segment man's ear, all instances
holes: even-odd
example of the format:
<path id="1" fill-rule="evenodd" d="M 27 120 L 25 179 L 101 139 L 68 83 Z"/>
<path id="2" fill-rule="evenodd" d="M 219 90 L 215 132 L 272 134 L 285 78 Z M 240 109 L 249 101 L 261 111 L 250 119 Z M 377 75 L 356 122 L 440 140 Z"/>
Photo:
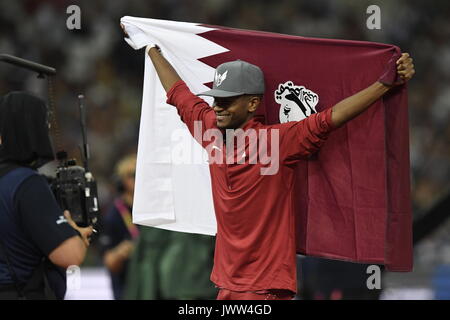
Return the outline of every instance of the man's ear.
<path id="1" fill-rule="evenodd" d="M 258 107 L 261 103 L 262 100 L 261 97 L 257 96 L 251 96 L 249 100 L 249 106 L 248 111 L 252 113 L 256 111 Z"/>

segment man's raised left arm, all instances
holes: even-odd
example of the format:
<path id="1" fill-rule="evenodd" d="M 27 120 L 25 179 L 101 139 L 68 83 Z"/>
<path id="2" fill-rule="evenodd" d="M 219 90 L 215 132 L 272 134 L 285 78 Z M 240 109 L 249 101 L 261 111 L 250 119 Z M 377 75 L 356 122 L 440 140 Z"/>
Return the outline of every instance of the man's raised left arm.
<path id="1" fill-rule="evenodd" d="M 336 127 L 340 127 L 350 120 L 354 118 L 367 109 L 377 100 L 380 98 L 392 88 L 398 85 L 400 85 L 411 79 L 415 72 L 412 58 L 410 57 L 408 53 L 403 53 L 400 58 L 396 61 L 397 73 L 401 81 L 397 83 L 390 85 L 385 84 L 379 81 L 377 81 L 365 89 L 341 101 L 332 107 L 332 114 L 331 118 L 332 124 Z"/>

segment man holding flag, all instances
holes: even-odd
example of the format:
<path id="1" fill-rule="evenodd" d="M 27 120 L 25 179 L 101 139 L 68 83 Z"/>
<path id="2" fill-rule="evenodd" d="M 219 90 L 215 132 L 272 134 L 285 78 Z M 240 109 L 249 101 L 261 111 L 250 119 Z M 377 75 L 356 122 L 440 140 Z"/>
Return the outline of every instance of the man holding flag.
<path id="1" fill-rule="evenodd" d="M 167 103 L 176 106 L 179 115 L 197 141 L 208 151 L 214 207 L 216 215 L 217 227 L 215 259 L 211 279 L 220 290 L 217 299 L 246 300 L 269 299 L 291 299 L 296 293 L 296 251 L 293 203 L 296 196 L 293 191 L 295 168 L 298 163 L 316 153 L 323 145 L 332 131 L 340 127 L 363 112 L 394 87 L 401 85 L 412 78 L 415 71 L 411 58 L 406 52 L 396 61 L 386 66 L 386 72 L 373 84 L 323 111 L 317 112 L 312 108 L 305 111 L 310 115 L 303 120 L 264 126 L 253 117 L 261 104 L 265 88 L 264 74 L 258 66 L 239 60 L 223 63 L 217 67 L 212 90 L 199 94 L 215 97 L 212 109 L 204 100 L 193 94 L 172 66 L 164 57 L 156 44 L 147 46 L 148 53 L 163 87 L 167 93 Z M 274 171 L 263 173 L 269 164 L 261 160 L 269 154 L 278 158 L 279 167 Z M 259 148 L 255 156 L 256 144 Z"/>

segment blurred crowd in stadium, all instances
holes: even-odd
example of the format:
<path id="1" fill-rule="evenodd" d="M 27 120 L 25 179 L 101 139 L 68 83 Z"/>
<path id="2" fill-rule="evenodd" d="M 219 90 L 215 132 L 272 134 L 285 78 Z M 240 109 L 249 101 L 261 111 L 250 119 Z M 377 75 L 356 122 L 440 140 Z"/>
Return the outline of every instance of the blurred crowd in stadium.
<path id="1" fill-rule="evenodd" d="M 112 179 L 114 167 L 120 158 L 137 150 L 143 75 L 143 52 L 136 53 L 124 42 L 119 23 L 120 17 L 125 15 L 201 23 L 311 37 L 373 41 L 394 44 L 413 56 L 416 69 L 415 79 L 409 83 L 410 138 L 414 218 L 419 218 L 437 200 L 450 191 L 450 38 L 450 2 L 443 0 L 430 2 L 420 0 L 378 1 L 327 0 L 301 1 L 296 0 L 280 1 L 195 0 L 111 1 L 22 0 L 18 1 L 0 0 L 0 53 L 7 53 L 55 67 L 58 73 L 54 81 L 54 99 L 62 137 L 61 145 L 68 150 L 70 156 L 79 158 L 78 144 L 82 143 L 78 120 L 77 95 L 82 92 L 87 98 L 88 118 L 88 137 L 91 148 L 91 169 L 98 181 L 100 202 L 104 211 L 116 193 Z M 415 248 L 415 268 L 431 268 L 439 264 L 450 264 L 450 220 Z M 3 64 L 0 68 L 0 95 L 15 89 L 29 90 L 47 98 L 47 83 L 36 78 L 35 74 Z M 369 30 L 366 26 L 366 7 L 375 3 L 381 7 L 381 30 Z M 81 9 L 81 30 L 68 30 L 66 7 L 76 3 Z M 100 260 L 92 259 L 93 265 Z"/>

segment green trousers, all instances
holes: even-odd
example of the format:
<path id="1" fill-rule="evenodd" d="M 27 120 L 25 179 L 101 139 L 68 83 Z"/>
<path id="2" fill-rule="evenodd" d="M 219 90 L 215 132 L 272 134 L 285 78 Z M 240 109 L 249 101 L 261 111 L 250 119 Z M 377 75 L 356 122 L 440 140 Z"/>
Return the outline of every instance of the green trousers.
<path id="1" fill-rule="evenodd" d="M 136 246 L 129 263 L 125 293 L 125 299 L 138 300 L 173 299 L 215 299 L 218 291 L 209 279 L 213 264 L 214 250 L 214 237 L 202 235 L 176 232 L 150 227 L 142 227 Z"/>

